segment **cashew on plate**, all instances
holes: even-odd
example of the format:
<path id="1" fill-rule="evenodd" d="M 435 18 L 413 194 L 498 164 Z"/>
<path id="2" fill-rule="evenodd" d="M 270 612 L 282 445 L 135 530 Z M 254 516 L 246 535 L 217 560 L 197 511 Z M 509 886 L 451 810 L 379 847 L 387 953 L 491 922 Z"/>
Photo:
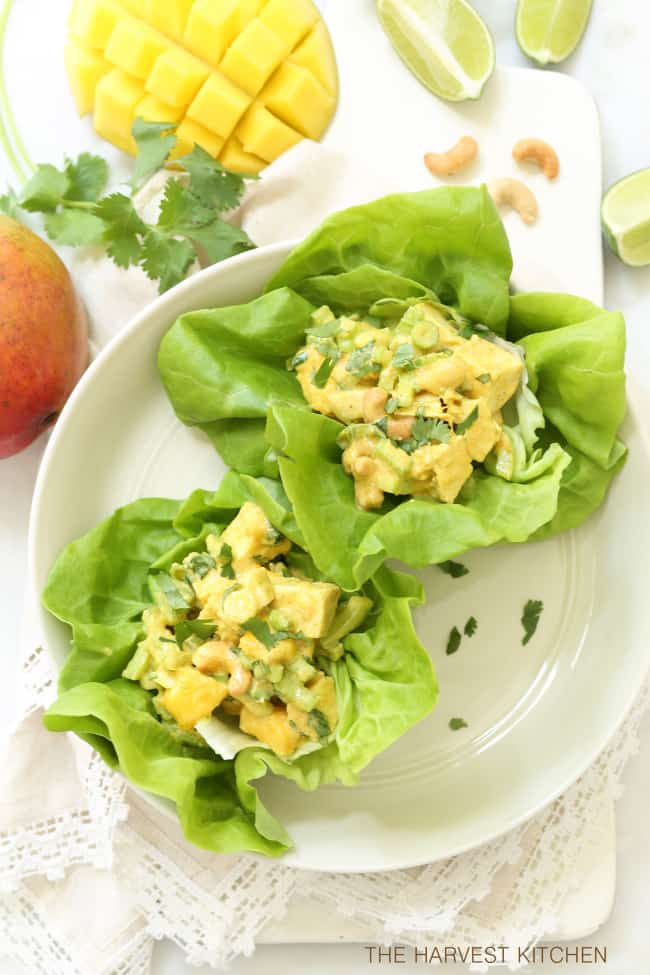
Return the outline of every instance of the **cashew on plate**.
<path id="1" fill-rule="evenodd" d="M 527 138 L 517 142 L 512 151 L 513 158 L 518 162 L 529 161 L 535 162 L 543 171 L 549 180 L 553 180 L 557 177 L 559 170 L 559 160 L 556 152 L 549 144 L 539 139 Z"/>
<path id="2" fill-rule="evenodd" d="M 469 165 L 476 157 L 478 153 L 478 143 L 471 136 L 463 136 L 451 149 L 444 153 L 427 153 L 424 157 L 425 164 L 433 176 L 440 177 L 454 175 Z"/>
<path id="3" fill-rule="evenodd" d="M 500 178 L 489 183 L 488 190 L 494 201 L 498 207 L 507 206 L 517 211 L 524 223 L 529 224 L 535 223 L 538 217 L 538 206 L 536 198 L 530 189 L 521 181 L 511 178 Z"/>

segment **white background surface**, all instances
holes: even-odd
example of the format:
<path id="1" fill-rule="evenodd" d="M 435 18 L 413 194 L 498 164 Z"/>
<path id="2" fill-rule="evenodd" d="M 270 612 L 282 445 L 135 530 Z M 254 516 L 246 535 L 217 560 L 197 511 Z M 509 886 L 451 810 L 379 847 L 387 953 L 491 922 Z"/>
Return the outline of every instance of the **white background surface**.
<path id="1" fill-rule="evenodd" d="M 634 170 L 650 163 L 650 119 L 647 108 L 650 68 L 647 46 L 650 11 L 643 0 L 620 0 L 616 5 L 598 0 L 587 35 L 579 51 L 563 68 L 588 86 L 598 102 L 603 128 L 604 177 L 606 185 Z M 647 930 L 647 915 L 650 902 L 650 844 L 647 834 L 647 810 L 650 799 L 650 722 L 646 722 L 640 755 L 627 768 L 625 793 L 618 807 L 619 882 L 615 908 L 609 923 L 588 942 L 608 945 L 608 975 L 640 975 L 650 970 L 650 937 Z M 25 566 L 25 542 L 31 491 L 43 444 L 36 444 L 18 457 L 0 462 L 0 597 L 4 639 L 0 651 L 4 665 L 4 679 L 0 687 L 0 728 L 11 713 L 17 661 L 18 631 Z M 629 362 L 650 389 L 650 269 L 630 270 L 608 256 L 606 264 L 606 305 L 625 311 L 629 330 Z M 253 959 L 233 965 L 232 975 L 291 973 L 306 970 L 317 975 L 368 971 L 367 954 L 360 946 L 300 947 L 275 946 L 260 948 Z M 514 0 L 475 0 L 494 35 L 501 64 L 525 64 L 513 37 Z M 167 944 L 156 948 L 153 975 L 183 975 L 204 970 L 185 967 L 180 954 Z M 536 975 L 550 971 L 573 971 L 572 967 L 550 965 L 532 968 Z M 21 969 L 3 960 L 2 975 L 22 975 Z M 408 973 L 422 970 L 420 966 L 401 965 L 392 969 Z M 446 965 L 445 973 L 461 972 L 460 967 Z M 330 0 L 330 4 L 347 3 L 351 0 Z"/>

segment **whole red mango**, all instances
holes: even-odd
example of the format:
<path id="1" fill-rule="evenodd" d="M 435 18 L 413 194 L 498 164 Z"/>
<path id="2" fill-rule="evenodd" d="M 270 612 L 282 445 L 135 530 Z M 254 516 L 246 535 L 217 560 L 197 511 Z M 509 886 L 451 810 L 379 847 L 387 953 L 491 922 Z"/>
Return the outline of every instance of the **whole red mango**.
<path id="1" fill-rule="evenodd" d="M 0 215 L 0 459 L 21 451 L 53 423 L 88 363 L 88 341 L 86 316 L 66 267 L 48 244 L 28 229 L 10 218 Z"/>

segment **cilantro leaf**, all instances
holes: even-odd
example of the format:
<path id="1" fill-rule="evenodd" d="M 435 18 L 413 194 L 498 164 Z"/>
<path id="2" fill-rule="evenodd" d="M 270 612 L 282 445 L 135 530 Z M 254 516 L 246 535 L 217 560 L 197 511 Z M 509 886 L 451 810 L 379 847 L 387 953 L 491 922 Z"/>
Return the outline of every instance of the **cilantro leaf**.
<path id="1" fill-rule="evenodd" d="M 94 214 L 106 223 L 104 238 L 109 255 L 119 267 L 126 268 L 133 264 L 138 264 L 142 256 L 142 243 L 141 238 L 147 231 L 147 227 L 138 215 L 130 198 L 120 193 L 114 193 L 99 201 Z"/>
<path id="2" fill-rule="evenodd" d="M 373 357 L 375 350 L 375 343 L 371 341 L 361 348 L 354 351 L 349 355 L 345 368 L 347 372 L 359 377 L 363 377 L 381 371 L 381 365 L 373 361 Z"/>
<path id="3" fill-rule="evenodd" d="M 189 561 L 188 566 L 189 570 L 201 578 L 204 578 L 211 570 L 216 567 L 216 562 L 214 558 L 207 553 L 198 553 Z"/>
<path id="4" fill-rule="evenodd" d="M 258 618 L 252 618 L 241 625 L 243 629 L 253 634 L 256 639 L 269 649 L 273 648 L 276 644 L 284 640 L 289 639 L 299 640 L 304 638 L 303 633 L 282 630 L 275 632 L 270 629 L 269 625 L 265 620 Z"/>
<path id="5" fill-rule="evenodd" d="M 463 729 L 468 727 L 468 725 L 464 719 L 459 717 L 450 718 L 449 725 L 450 730 L 455 731 Z"/>
<path id="6" fill-rule="evenodd" d="M 415 351 L 411 343 L 405 343 L 397 347 L 394 355 L 392 364 L 396 369 L 400 369 L 406 371 L 412 371 L 415 367 L 414 359 L 415 355 Z"/>
<path id="7" fill-rule="evenodd" d="M 474 423 L 477 419 L 479 414 L 479 408 L 477 404 L 473 409 L 463 420 L 456 425 L 456 435 L 463 435 Z"/>
<path id="8" fill-rule="evenodd" d="M 461 634 L 457 627 L 454 626 L 450 632 L 448 639 L 446 650 L 446 655 L 451 655 L 457 652 L 461 643 Z"/>
<path id="9" fill-rule="evenodd" d="M 448 560 L 438 564 L 438 568 L 446 574 L 454 578 L 459 578 L 468 574 L 469 574 L 469 569 L 462 563 L 450 560 Z"/>
<path id="10" fill-rule="evenodd" d="M 522 625 L 524 629 L 524 636 L 522 639 L 522 645 L 526 645 L 532 638 L 535 633 L 544 607 L 542 600 L 528 600 L 523 609 L 521 620 Z"/>
<path id="11" fill-rule="evenodd" d="M 37 167 L 33 175 L 23 188 L 19 201 L 21 207 L 30 212 L 54 212 L 69 189 L 69 180 L 66 174 L 50 164 L 42 164 Z"/>
<path id="12" fill-rule="evenodd" d="M 469 322 L 467 322 L 459 329 L 459 334 L 461 338 L 469 339 L 474 335 L 479 335 L 484 334 L 489 330 L 484 327 L 480 327 Z"/>
<path id="13" fill-rule="evenodd" d="M 214 219 L 214 210 L 201 202 L 179 179 L 171 178 L 166 183 L 162 200 L 160 206 L 158 221 L 158 227 L 167 231 L 172 234 L 188 235 L 198 226 L 208 223 Z"/>
<path id="14" fill-rule="evenodd" d="M 72 246 L 86 246 L 99 244 L 103 242 L 106 229 L 106 223 L 91 212 L 80 210 L 64 209 L 54 213 L 49 213 L 45 216 L 44 225 L 49 238 L 60 244 Z"/>
<path id="15" fill-rule="evenodd" d="M 7 190 L 5 194 L 0 195 L 0 212 L 15 219 L 18 219 L 18 198 L 10 187 L 7 187 Z"/>
<path id="16" fill-rule="evenodd" d="M 191 153 L 175 161 L 189 173 L 191 191 L 206 207 L 211 207 L 213 211 L 222 212 L 235 209 L 241 201 L 245 187 L 245 178 L 241 175 L 228 170 L 205 150 L 196 144 Z"/>
<path id="17" fill-rule="evenodd" d="M 175 132 L 176 124 L 169 122 L 147 122 L 139 117 L 134 120 L 131 131 L 137 146 L 137 155 L 131 181 L 132 188 L 136 189 L 163 166 L 177 142 Z"/>
<path id="18" fill-rule="evenodd" d="M 313 377 L 313 384 L 320 389 L 324 388 L 336 364 L 337 359 L 332 357 L 325 357 Z"/>
<path id="19" fill-rule="evenodd" d="M 422 444 L 428 443 L 434 441 L 442 443 L 449 443 L 450 437 L 450 428 L 444 421 L 437 419 L 430 419 L 418 416 L 413 424 L 412 435 L 415 440 Z"/>
<path id="20" fill-rule="evenodd" d="M 197 228 L 187 235 L 203 249 L 210 263 L 217 263 L 235 255 L 253 249 L 255 246 L 248 236 L 245 231 L 231 225 L 216 216 L 209 224 Z"/>
<path id="21" fill-rule="evenodd" d="M 464 628 L 464 633 L 467 637 L 471 638 L 476 633 L 478 625 L 477 621 L 475 617 L 471 616 L 467 621 Z"/>
<path id="22" fill-rule="evenodd" d="M 141 251 L 141 266 L 149 278 L 159 281 L 159 294 L 163 293 L 184 280 L 187 272 L 196 259 L 196 253 L 191 243 L 185 239 L 180 240 L 158 232 L 155 228 L 151 228 L 145 235 Z"/>
<path id="23" fill-rule="evenodd" d="M 234 554 L 230 544 L 224 543 L 221 548 L 219 553 L 220 569 L 221 575 L 230 579 L 235 579 L 235 573 L 232 565 Z"/>
<path id="24" fill-rule="evenodd" d="M 491 377 L 490 373 L 483 373 L 477 377 L 478 382 L 485 384 L 489 383 L 491 381 Z"/>
<path id="25" fill-rule="evenodd" d="M 183 644 L 191 635 L 195 635 L 205 641 L 209 640 L 214 634 L 216 629 L 216 623 L 213 621 L 196 619 L 194 620 L 184 620 L 175 625 L 175 634 L 176 642 L 181 649 Z"/>
<path id="26" fill-rule="evenodd" d="M 105 190 L 109 176 L 108 163 L 101 157 L 86 152 L 79 155 L 75 161 L 66 158 L 64 171 L 68 181 L 68 187 L 63 199 L 73 201 L 96 202 Z"/>

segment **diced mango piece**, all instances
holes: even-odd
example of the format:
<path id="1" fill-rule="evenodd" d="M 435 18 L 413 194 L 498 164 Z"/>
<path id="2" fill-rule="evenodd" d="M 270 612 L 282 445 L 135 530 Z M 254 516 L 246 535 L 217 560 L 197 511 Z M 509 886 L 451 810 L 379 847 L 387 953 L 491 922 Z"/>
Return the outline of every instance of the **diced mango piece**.
<path id="1" fill-rule="evenodd" d="M 311 0 L 268 0 L 260 14 L 260 20 L 266 24 L 277 36 L 283 39 L 284 57 L 290 52 L 318 20 L 319 15 Z"/>
<path id="2" fill-rule="evenodd" d="M 286 710 L 277 706 L 271 714 L 262 716 L 254 714 L 245 705 L 240 716 L 240 729 L 246 733 L 269 745 L 276 754 L 285 757 L 290 755 L 297 749 L 300 739 L 300 733 L 289 725 Z"/>
<path id="3" fill-rule="evenodd" d="M 214 67 L 218 65 L 225 51 L 236 37 L 239 26 L 239 17 L 238 0 L 224 0 L 217 4 L 212 0 L 196 0 L 190 13 L 184 36 L 185 43 L 190 50 Z"/>
<path id="4" fill-rule="evenodd" d="M 312 75 L 309 71 L 298 65 L 285 62 L 279 69 L 263 91 L 261 100 L 270 111 L 308 138 L 317 139 L 326 126 L 335 106 L 335 100 Z"/>
<path id="5" fill-rule="evenodd" d="M 146 83 L 146 90 L 160 99 L 176 106 L 185 108 L 191 103 L 197 92 L 208 76 L 210 70 L 196 58 L 178 48 L 172 48 L 161 55 L 157 60 Z"/>
<path id="6" fill-rule="evenodd" d="M 134 18 L 124 18 L 116 26 L 112 33 L 105 51 L 106 59 L 129 74 L 146 81 L 158 57 L 170 48 L 170 42 L 159 33 L 150 29 Z"/>
<path id="7" fill-rule="evenodd" d="M 338 93 L 338 73 L 336 61 L 328 31 L 323 22 L 319 22 L 290 56 L 289 61 L 305 68 L 315 77 L 332 96 L 336 97 Z"/>
<path id="8" fill-rule="evenodd" d="M 238 0 L 237 6 L 238 10 L 238 14 L 237 31 L 240 32 L 248 25 L 251 20 L 259 14 L 260 10 L 264 7 L 266 0 Z"/>
<path id="9" fill-rule="evenodd" d="M 104 50 L 109 40 L 111 34 L 123 13 L 119 6 L 111 0 L 79 0 L 72 9 L 69 24 L 71 34 L 76 38 L 86 47 L 97 50 Z"/>
<path id="10" fill-rule="evenodd" d="M 65 66 L 68 80 L 79 113 L 82 117 L 93 109 L 96 88 L 100 79 L 111 70 L 111 65 L 98 52 L 82 47 L 74 41 L 68 41 L 65 46 L 64 55 Z"/>
<path id="11" fill-rule="evenodd" d="M 169 105 L 161 101 L 152 95 L 146 94 L 138 104 L 135 110 L 134 117 L 138 117 L 150 122 L 164 122 L 177 123 L 182 117 L 183 113 L 183 109 L 176 106 Z"/>
<path id="12" fill-rule="evenodd" d="M 245 29 L 235 40 L 228 50 L 220 65 L 220 70 L 237 85 L 253 96 L 258 93 L 281 62 L 285 52 L 285 46 L 280 38 L 259 19 L 253 19 Z"/>
<path id="13" fill-rule="evenodd" d="M 330 627 L 336 611 L 340 594 L 339 587 L 330 583 L 305 581 L 292 577 L 284 577 L 274 573 L 268 573 L 274 589 L 274 600 L 271 606 L 281 611 L 288 618 L 290 630 L 302 632 L 306 637 L 315 638 L 323 636 Z"/>
<path id="14" fill-rule="evenodd" d="M 194 0 L 144 0 L 144 17 L 153 26 L 175 40 L 182 40 L 192 5 Z"/>
<path id="15" fill-rule="evenodd" d="M 208 549 L 212 551 L 213 544 L 218 558 L 218 551 L 224 543 L 232 548 L 235 571 L 239 571 L 239 564 L 251 559 L 258 555 L 269 561 L 286 552 L 292 547 L 290 541 L 284 538 L 278 538 L 278 534 L 272 526 L 261 508 L 253 502 L 245 502 L 236 516 L 216 542 L 212 542 L 213 536 L 208 536 Z"/>
<path id="16" fill-rule="evenodd" d="M 308 685 L 309 690 L 316 695 L 317 699 L 316 707 L 321 713 L 327 722 L 330 733 L 334 731 L 338 722 L 338 711 L 335 685 L 332 678 L 321 674 Z M 287 706 L 287 716 L 304 736 L 312 740 L 319 740 L 320 722 L 314 721 L 310 713 L 305 711 L 294 704 L 290 703 Z"/>
<path id="17" fill-rule="evenodd" d="M 219 706 L 228 693 L 226 684 L 218 682 L 211 677 L 205 676 L 194 667 L 186 666 L 176 671 L 174 684 L 162 694 L 162 704 L 176 720 L 180 727 L 186 730 L 192 730 L 201 719 L 209 716 L 215 708 Z"/>
<path id="18" fill-rule="evenodd" d="M 256 175 L 267 165 L 266 161 L 261 158 L 250 153 L 246 153 L 237 138 L 233 135 L 225 145 L 220 157 L 222 164 L 227 168 L 235 172 Z"/>
<path id="19" fill-rule="evenodd" d="M 194 99 L 188 110 L 189 117 L 220 136 L 225 140 L 231 132 L 250 104 L 251 98 L 225 77 L 216 72 L 209 76 Z"/>
<path id="20" fill-rule="evenodd" d="M 135 152 L 135 144 L 131 134 L 131 129 L 135 114 L 136 107 L 144 95 L 144 86 L 142 82 L 129 76 L 116 68 L 100 79 L 96 89 L 94 113 L 94 127 L 99 135 L 128 152 Z"/>
<path id="21" fill-rule="evenodd" d="M 279 120 L 261 104 L 255 103 L 245 115 L 236 132 L 237 136 L 246 152 L 259 156 L 269 162 L 275 159 L 284 152 L 301 141 L 301 135 Z"/>
<path id="22" fill-rule="evenodd" d="M 174 159 L 190 153 L 194 145 L 198 145 L 214 157 L 218 157 L 225 140 L 198 123 L 189 118 L 185 118 L 176 131 L 178 141 L 173 154 Z"/>

